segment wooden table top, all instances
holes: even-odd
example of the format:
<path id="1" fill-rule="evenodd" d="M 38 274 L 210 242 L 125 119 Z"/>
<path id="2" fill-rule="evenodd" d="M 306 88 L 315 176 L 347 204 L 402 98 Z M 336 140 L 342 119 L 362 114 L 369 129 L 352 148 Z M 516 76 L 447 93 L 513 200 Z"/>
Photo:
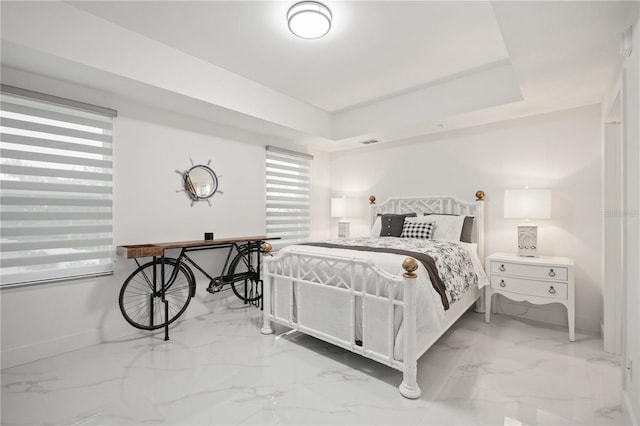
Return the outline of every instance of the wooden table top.
<path id="1" fill-rule="evenodd" d="M 117 247 L 117 255 L 129 258 L 133 258 L 159 256 L 164 256 L 164 250 L 171 249 L 178 249 L 196 247 L 205 247 L 209 246 L 214 247 L 220 245 L 235 243 L 241 243 L 253 241 L 264 241 L 280 239 L 280 237 L 253 236 L 243 237 L 227 238 L 208 240 L 200 240 L 176 242 L 155 243 L 151 244 L 123 245 Z"/>

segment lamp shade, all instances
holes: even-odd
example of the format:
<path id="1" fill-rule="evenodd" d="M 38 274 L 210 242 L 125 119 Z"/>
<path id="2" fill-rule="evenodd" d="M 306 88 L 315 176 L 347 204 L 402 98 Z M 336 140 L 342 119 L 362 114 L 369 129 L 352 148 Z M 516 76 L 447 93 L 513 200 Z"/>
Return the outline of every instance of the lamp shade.
<path id="1" fill-rule="evenodd" d="M 514 190 L 505 190 L 504 199 L 504 218 L 527 219 L 550 219 L 551 215 L 551 191 L 547 189 L 518 189 Z"/>
<path id="2" fill-rule="evenodd" d="M 343 197 L 338 198 L 331 198 L 331 216 L 333 217 L 342 218 L 347 216 L 347 199 Z"/>

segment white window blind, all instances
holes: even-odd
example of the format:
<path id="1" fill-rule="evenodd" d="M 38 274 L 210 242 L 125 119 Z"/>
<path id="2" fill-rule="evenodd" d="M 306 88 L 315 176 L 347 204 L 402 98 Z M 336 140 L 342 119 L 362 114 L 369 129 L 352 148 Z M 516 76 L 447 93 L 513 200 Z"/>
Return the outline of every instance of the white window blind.
<path id="1" fill-rule="evenodd" d="M 292 244 L 308 241 L 310 234 L 310 180 L 312 156 L 267 145 L 266 158 L 266 229 L 268 237 L 281 237 L 281 240 L 272 241 L 272 245 L 277 248 Z"/>
<path id="2" fill-rule="evenodd" d="M 0 92 L 0 269 L 2 286 L 109 273 L 113 272 L 112 218 L 112 124 L 116 111 L 2 85 Z"/>

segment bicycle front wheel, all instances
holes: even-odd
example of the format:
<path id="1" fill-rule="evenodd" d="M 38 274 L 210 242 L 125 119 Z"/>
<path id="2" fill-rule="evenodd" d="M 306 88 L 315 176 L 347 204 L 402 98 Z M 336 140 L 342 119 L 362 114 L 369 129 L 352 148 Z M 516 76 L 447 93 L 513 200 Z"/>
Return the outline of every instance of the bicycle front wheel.
<path id="1" fill-rule="evenodd" d="M 133 326 L 140 329 L 152 330 L 164 327 L 167 322 L 167 315 L 165 315 L 165 307 L 162 297 L 162 283 L 165 283 L 164 297 L 168 304 L 168 324 L 174 322 L 186 309 L 192 297 L 195 293 L 195 283 L 189 270 L 182 262 L 177 268 L 177 260 L 170 258 L 164 258 L 164 280 L 161 275 L 161 262 L 158 260 L 147 263 L 141 266 L 126 279 L 121 289 L 119 297 L 119 307 L 126 321 Z"/>
<path id="2" fill-rule="evenodd" d="M 246 302 L 253 302 L 262 298 L 259 265 L 261 252 L 259 246 L 252 246 L 247 250 L 240 253 L 231 261 L 226 279 L 227 282 L 230 282 L 233 291 L 237 297 Z"/>

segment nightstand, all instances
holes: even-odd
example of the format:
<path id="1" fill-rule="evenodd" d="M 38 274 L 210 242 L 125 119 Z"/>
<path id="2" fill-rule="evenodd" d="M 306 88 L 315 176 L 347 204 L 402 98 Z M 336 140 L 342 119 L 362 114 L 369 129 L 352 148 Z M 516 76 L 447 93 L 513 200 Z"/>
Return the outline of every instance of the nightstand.
<path id="1" fill-rule="evenodd" d="M 490 322 L 492 296 L 497 293 L 515 301 L 527 301 L 534 304 L 562 303 L 567 310 L 569 333 L 569 340 L 574 342 L 575 330 L 575 292 L 573 260 L 565 257 L 521 257 L 514 254 L 496 253 L 487 257 L 485 264 L 490 283 L 485 289 L 486 303 L 485 322 Z"/>

